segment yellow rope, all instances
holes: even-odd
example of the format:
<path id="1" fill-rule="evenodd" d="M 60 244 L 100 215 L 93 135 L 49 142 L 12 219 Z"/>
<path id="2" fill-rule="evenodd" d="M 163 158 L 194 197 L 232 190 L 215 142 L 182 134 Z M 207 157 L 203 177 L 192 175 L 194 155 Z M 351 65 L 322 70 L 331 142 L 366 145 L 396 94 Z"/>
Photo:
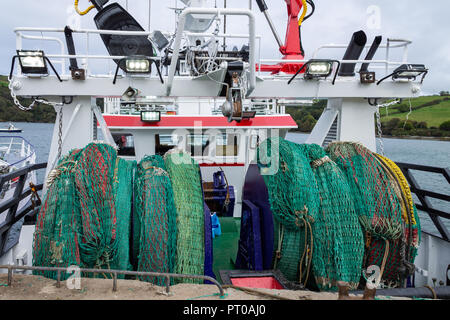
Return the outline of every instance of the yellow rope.
<path id="1" fill-rule="evenodd" d="M 301 26 L 305 16 L 306 16 L 307 10 L 308 9 L 306 0 L 302 0 L 302 4 L 303 10 L 301 17 L 300 17 L 298 25 Z"/>
<path id="2" fill-rule="evenodd" d="M 88 13 L 93 9 L 96 8 L 94 7 L 96 6 L 92 5 L 85 10 L 84 11 L 80 11 L 78 6 L 79 2 L 79 0 L 75 0 L 75 4 L 74 4 L 76 12 L 80 15 L 82 16 L 87 14 Z"/>
<path id="3" fill-rule="evenodd" d="M 382 159 L 385 164 L 394 172 L 398 179 L 402 192 L 406 199 L 411 213 L 411 222 L 413 226 L 417 225 L 414 214 L 414 207 L 413 200 L 409 185 L 407 181 L 400 168 L 391 160 L 386 157 L 379 155 L 376 156 L 381 159 Z M 408 221 L 407 217 L 403 216 L 402 217 L 405 222 L 409 222 Z"/>

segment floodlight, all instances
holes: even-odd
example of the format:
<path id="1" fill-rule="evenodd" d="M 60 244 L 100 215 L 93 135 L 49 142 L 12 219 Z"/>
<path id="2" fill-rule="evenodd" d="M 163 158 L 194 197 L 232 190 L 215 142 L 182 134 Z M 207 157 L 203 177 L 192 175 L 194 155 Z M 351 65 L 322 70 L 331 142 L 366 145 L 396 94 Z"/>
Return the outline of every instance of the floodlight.
<path id="1" fill-rule="evenodd" d="M 161 112 L 159 111 L 141 111 L 141 120 L 142 122 L 155 123 L 161 121 Z"/>
<path id="2" fill-rule="evenodd" d="M 18 50 L 17 52 L 19 60 L 20 65 L 23 73 L 28 74 L 43 74 L 48 75 L 48 70 L 45 58 L 44 52 L 36 50 Z"/>
<path id="3" fill-rule="evenodd" d="M 422 64 L 404 64 L 394 70 L 394 72 L 385 77 L 379 81 L 378 81 L 377 85 L 378 85 L 385 80 L 391 76 L 393 80 L 400 79 L 412 80 L 414 81 L 418 76 L 422 75 L 421 84 L 428 72 L 428 69 Z"/>

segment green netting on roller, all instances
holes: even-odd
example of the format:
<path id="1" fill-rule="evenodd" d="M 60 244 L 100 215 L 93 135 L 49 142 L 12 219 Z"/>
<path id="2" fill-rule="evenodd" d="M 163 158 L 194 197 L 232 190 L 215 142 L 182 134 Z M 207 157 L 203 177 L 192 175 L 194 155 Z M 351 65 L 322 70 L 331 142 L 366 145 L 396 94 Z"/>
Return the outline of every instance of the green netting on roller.
<path id="1" fill-rule="evenodd" d="M 307 281 L 311 265 L 313 238 L 310 225 L 314 223 L 319 211 L 319 201 L 317 185 L 307 157 L 300 145 L 289 142 L 284 139 L 276 137 L 265 140 L 258 149 L 258 163 L 269 193 L 269 200 L 275 221 L 275 255 L 274 268 L 280 270 L 288 280 L 298 282 Z"/>
<path id="2" fill-rule="evenodd" d="M 358 143 L 336 142 L 328 146 L 327 150 L 332 160 L 336 162 L 346 175 L 354 197 L 356 205 L 356 209 L 364 229 L 372 235 L 378 236 L 384 239 L 396 239 L 400 238 L 402 234 L 401 205 L 387 174 L 374 154 L 362 145 Z"/>
<path id="3" fill-rule="evenodd" d="M 340 142 L 330 144 L 328 151 L 332 157 L 346 173 L 349 183 L 352 187 L 355 201 L 359 203 L 358 211 L 361 222 L 366 232 L 366 249 L 363 267 L 366 268 L 372 265 L 380 266 L 383 284 L 388 287 L 397 287 L 403 285 L 406 277 L 414 272 L 414 261 L 420 241 L 420 224 L 407 182 L 400 170 L 392 161 L 387 158 L 377 155 L 358 143 Z"/>
<path id="4" fill-rule="evenodd" d="M 116 258 L 112 261 L 111 266 L 112 269 L 121 270 L 132 270 L 132 266 L 130 262 L 130 219 L 132 210 L 133 196 L 133 182 L 137 164 L 136 161 L 128 161 L 123 159 L 119 159 L 116 166 L 114 176 L 116 177 L 113 182 L 113 194 L 115 198 L 114 202 L 117 219 L 116 223 L 117 227 L 117 238 L 118 246 Z M 124 277 L 119 275 L 119 279 Z"/>
<path id="5" fill-rule="evenodd" d="M 328 157 L 323 149 L 317 145 L 303 145 L 310 158 L 312 169 L 318 185 L 320 197 L 320 211 L 313 225 L 314 242 L 313 265 L 314 274 L 318 287 L 322 290 L 336 290 L 337 281 L 347 282 L 352 289 L 356 288 L 360 282 L 364 252 L 364 241 L 362 229 L 360 225 L 353 201 L 353 195 L 345 176 L 341 169 Z"/>
<path id="6" fill-rule="evenodd" d="M 66 268 L 73 265 L 80 266 L 80 259 L 78 229 L 79 225 L 80 211 L 79 199 L 76 190 L 76 186 L 74 180 L 74 171 L 77 160 L 80 154 L 80 150 L 74 150 L 67 156 L 60 161 L 58 165 L 49 175 L 47 182 L 47 192 L 39 213 L 37 218 L 36 229 L 34 234 L 33 251 L 33 266 L 62 267 Z M 56 272 L 44 271 L 33 271 L 33 274 L 55 279 L 57 278 Z M 61 279 L 65 279 L 69 276 L 61 272 Z"/>
<path id="7" fill-rule="evenodd" d="M 204 203 L 201 183 L 200 168 L 197 162 L 188 154 L 180 150 L 174 150 L 167 152 L 164 157 L 165 165 L 169 174 L 172 184 L 177 216 L 177 248 L 175 272 L 181 274 L 189 274 L 204 275 L 204 270 L 205 249 L 204 218 Z M 185 279 L 183 282 L 188 283 L 201 283 L 200 280 Z"/>
<path id="8" fill-rule="evenodd" d="M 117 172 L 115 168 L 119 159 L 118 159 L 116 150 L 112 147 L 105 144 L 92 143 L 82 150 L 76 169 L 76 182 L 80 198 L 82 222 L 80 248 L 82 266 L 87 268 L 110 269 L 113 261 L 118 253 L 117 224 L 117 219 L 113 191 L 113 184 L 117 177 Z"/>
<path id="9" fill-rule="evenodd" d="M 176 212 L 171 181 L 165 167 L 162 157 L 158 156 L 150 156 L 145 158 L 139 163 L 135 183 L 135 214 L 138 218 L 140 223 L 138 262 L 138 271 L 169 273 L 174 273 L 176 254 Z M 141 280 L 153 283 L 162 286 L 166 284 L 166 278 L 150 277 L 140 277 Z"/>

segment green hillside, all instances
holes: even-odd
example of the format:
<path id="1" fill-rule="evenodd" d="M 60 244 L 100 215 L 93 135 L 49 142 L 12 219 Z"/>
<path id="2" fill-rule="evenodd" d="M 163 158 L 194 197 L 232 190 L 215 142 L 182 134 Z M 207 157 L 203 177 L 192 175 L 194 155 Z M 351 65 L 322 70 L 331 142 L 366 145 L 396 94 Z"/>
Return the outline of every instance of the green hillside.
<path id="1" fill-rule="evenodd" d="M 443 122 L 450 120 L 450 97 L 430 96 L 422 97 L 415 99 L 411 99 L 412 112 L 407 119 L 419 122 L 426 122 L 428 128 L 434 127 L 438 128 Z M 390 107 L 388 111 L 388 116 L 386 116 L 386 111 L 384 108 L 381 110 L 382 120 L 384 122 L 388 121 L 394 118 L 398 118 L 405 121 L 409 112 L 409 100 L 404 100 L 403 103 L 397 106 Z"/>
<path id="2" fill-rule="evenodd" d="M 8 81 L 6 76 L 0 76 L 0 122 L 32 122 L 51 123 L 55 121 L 56 115 L 54 109 L 50 106 L 44 105 L 40 105 L 32 111 L 28 112 L 22 111 L 15 106 L 14 105 L 8 87 Z M 32 102 L 29 100 L 19 99 L 23 105 L 28 105 Z"/>

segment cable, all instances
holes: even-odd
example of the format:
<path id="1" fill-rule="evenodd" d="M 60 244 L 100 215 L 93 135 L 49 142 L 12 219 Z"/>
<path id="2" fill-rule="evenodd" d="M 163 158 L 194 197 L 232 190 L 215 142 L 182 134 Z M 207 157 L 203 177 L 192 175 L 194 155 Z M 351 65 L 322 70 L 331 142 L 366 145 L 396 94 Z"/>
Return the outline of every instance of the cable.
<path id="1" fill-rule="evenodd" d="M 301 26 L 304 20 L 306 13 L 308 9 L 307 2 L 307 0 L 302 0 L 303 11 L 301 15 L 298 23 L 299 27 Z"/>
<path id="2" fill-rule="evenodd" d="M 83 16 L 90 12 L 91 10 L 95 8 L 95 7 L 96 6 L 92 5 L 85 10 L 84 11 L 80 11 L 78 6 L 79 4 L 79 0 L 75 0 L 75 3 L 74 4 L 76 12 L 81 16 Z"/>
<path id="3" fill-rule="evenodd" d="M 315 5 L 313 1 L 314 0 L 306 0 L 306 1 L 311 7 L 311 11 L 308 15 L 304 17 L 303 22 L 310 18 L 315 12 Z"/>

